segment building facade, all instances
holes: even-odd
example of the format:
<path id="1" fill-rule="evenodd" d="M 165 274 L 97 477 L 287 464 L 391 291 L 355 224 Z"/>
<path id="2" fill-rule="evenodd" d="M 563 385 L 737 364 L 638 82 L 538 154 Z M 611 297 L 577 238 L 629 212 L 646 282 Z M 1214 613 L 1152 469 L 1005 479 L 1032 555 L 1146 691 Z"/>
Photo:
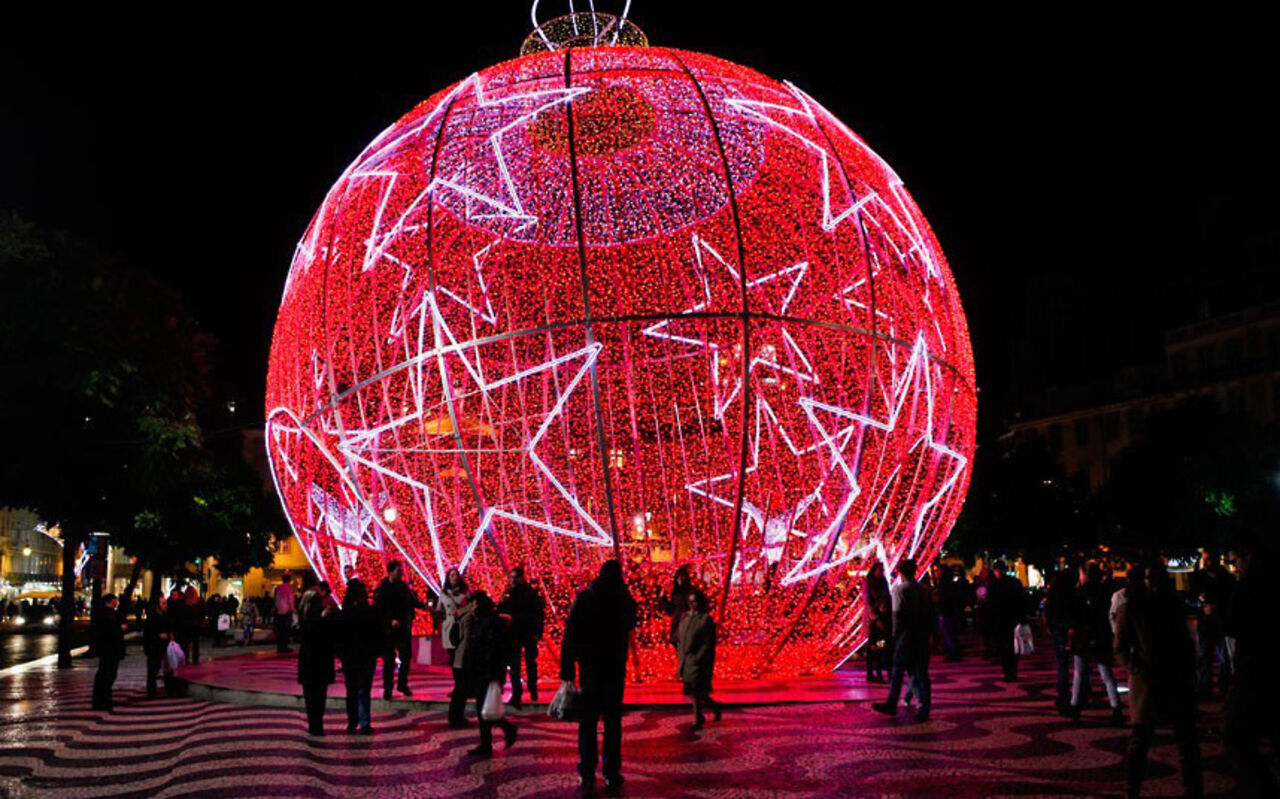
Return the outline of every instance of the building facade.
<path id="1" fill-rule="evenodd" d="M 1164 338 L 1164 364 L 1150 390 L 1116 401 L 1013 423 L 1001 440 L 1004 447 L 1011 448 L 1039 436 L 1059 459 L 1065 473 L 1090 491 L 1096 491 L 1109 477 L 1111 461 L 1127 446 L 1142 435 L 1145 418 L 1154 411 L 1171 408 L 1191 398 L 1211 397 L 1224 412 L 1242 414 L 1263 425 L 1280 421 L 1280 302 L 1274 302 L 1166 331 Z"/>

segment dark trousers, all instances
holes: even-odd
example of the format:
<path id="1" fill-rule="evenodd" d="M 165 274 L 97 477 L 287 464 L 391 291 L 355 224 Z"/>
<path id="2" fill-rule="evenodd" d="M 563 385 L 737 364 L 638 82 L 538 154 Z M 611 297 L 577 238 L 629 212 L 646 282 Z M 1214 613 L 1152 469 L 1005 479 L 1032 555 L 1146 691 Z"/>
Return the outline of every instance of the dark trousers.
<path id="1" fill-rule="evenodd" d="M 475 708 L 477 717 L 479 721 L 480 743 L 481 748 L 492 749 L 492 728 L 496 726 L 501 727 L 508 734 L 514 729 L 514 725 L 506 718 L 490 721 L 484 719 L 482 711 L 485 691 L 481 690 L 475 698 Z"/>
<path id="2" fill-rule="evenodd" d="M 146 656 L 146 693 L 149 698 L 153 698 L 157 695 L 156 681 L 162 667 L 165 656 L 164 649 L 147 651 Z"/>
<path id="3" fill-rule="evenodd" d="M 455 664 L 452 669 L 453 685 L 448 708 L 448 721 L 452 724 L 465 724 L 465 707 L 467 699 L 468 690 L 465 676 L 460 668 Z"/>
<path id="4" fill-rule="evenodd" d="M 931 708 L 931 681 L 929 673 L 929 662 L 930 654 L 928 642 L 912 642 L 901 636 L 894 644 L 893 658 L 887 703 L 896 707 L 900 697 L 904 675 L 909 676 L 912 690 L 919 699 L 919 710 L 927 714 Z"/>
<path id="5" fill-rule="evenodd" d="M 1051 630 L 1056 668 L 1056 701 L 1059 706 L 1065 706 L 1071 703 L 1070 670 L 1072 662 L 1072 657 L 1067 645 L 1068 632 L 1066 625 L 1057 625 Z"/>
<path id="6" fill-rule="evenodd" d="M 412 639 L 410 631 L 407 627 L 389 630 L 383 654 L 383 681 L 384 693 L 390 693 L 394 684 L 398 685 L 402 690 L 408 688 L 408 678 L 412 654 Z M 396 677 L 395 663 L 398 655 L 400 663 L 398 681 Z"/>
<path id="7" fill-rule="evenodd" d="M 1280 796 L 1280 783 L 1260 748 L 1263 736 L 1270 739 L 1273 755 L 1280 746 L 1280 707 L 1274 697 L 1259 696 L 1257 692 L 1243 690 L 1235 684 L 1229 692 L 1225 707 L 1225 717 L 1223 733 L 1225 751 L 1239 779 L 1241 795 L 1263 797 Z"/>
<path id="8" fill-rule="evenodd" d="M 1214 687 L 1214 671 L 1218 671 L 1218 689 L 1225 693 L 1230 683 L 1230 664 L 1221 628 L 1215 618 L 1201 618 L 1197 623 L 1197 633 L 1196 640 L 1199 689 L 1205 693 L 1211 693 Z"/>
<path id="9" fill-rule="evenodd" d="M 959 623 L 956 614 L 941 614 L 938 621 L 939 634 L 944 652 L 949 658 L 958 658 L 960 654 L 960 648 L 956 636 Z"/>
<path id="10" fill-rule="evenodd" d="M 1202 797 L 1202 772 L 1194 716 L 1188 713 L 1185 718 L 1174 724 L 1174 734 L 1179 747 L 1183 785 L 1187 796 Z M 1126 756 L 1126 778 L 1128 797 L 1139 797 L 1148 753 L 1154 734 L 1155 724 L 1134 724 Z"/>
<path id="11" fill-rule="evenodd" d="M 995 645 L 1000 658 L 1003 675 L 1006 680 L 1015 680 L 1017 676 L 1018 663 L 1019 657 L 1014 647 L 1014 634 L 1015 626 L 1000 625 L 994 630 L 996 638 Z"/>
<path id="12" fill-rule="evenodd" d="M 328 686 L 328 682 L 308 682 L 303 684 L 303 693 L 309 732 L 323 732 Z"/>
<path id="13" fill-rule="evenodd" d="M 523 698 L 523 689 L 521 677 L 521 657 L 522 651 L 531 701 L 537 701 L 537 668 L 538 642 L 535 640 L 522 645 L 517 644 L 509 663 L 512 686 L 511 703 L 520 703 Z"/>
<path id="14" fill-rule="evenodd" d="M 95 675 L 92 698 L 92 708 L 102 710 L 110 710 L 113 704 L 112 699 L 112 690 L 118 674 L 119 660 L 115 658 L 100 658 L 98 668 Z"/>
<path id="15" fill-rule="evenodd" d="M 621 727 L 623 686 L 620 681 L 617 685 L 590 689 L 584 686 L 582 693 L 582 712 L 578 728 L 579 774 L 585 779 L 593 779 L 600 755 L 597 743 L 597 727 L 602 720 L 604 725 L 602 769 L 607 780 L 621 775 Z"/>
<path id="16" fill-rule="evenodd" d="M 370 711 L 371 695 L 373 676 L 371 671 L 361 674 L 353 674 L 344 668 L 344 680 L 346 691 L 346 706 L 348 726 L 362 729 L 371 727 Z"/>
<path id="17" fill-rule="evenodd" d="M 198 630 L 194 631 L 187 631 L 180 643 L 186 657 L 186 662 L 193 665 L 199 663 L 200 647 L 200 635 Z"/>
<path id="18" fill-rule="evenodd" d="M 274 619 L 274 627 L 276 638 L 277 652 L 285 652 L 289 651 L 289 637 L 292 621 L 291 614 L 277 614 Z"/>

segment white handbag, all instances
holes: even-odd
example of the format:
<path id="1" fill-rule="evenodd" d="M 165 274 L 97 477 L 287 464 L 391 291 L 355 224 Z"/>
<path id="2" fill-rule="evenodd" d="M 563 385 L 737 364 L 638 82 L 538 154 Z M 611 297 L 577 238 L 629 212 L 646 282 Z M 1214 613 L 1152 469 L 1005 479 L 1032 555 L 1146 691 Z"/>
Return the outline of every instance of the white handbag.
<path id="1" fill-rule="evenodd" d="M 481 710 L 481 717 L 487 721 L 496 721 L 504 718 L 505 710 L 502 695 L 502 684 L 496 680 L 489 683 Z"/>
<path id="2" fill-rule="evenodd" d="M 1034 653 L 1035 649 L 1033 635 L 1030 626 L 1024 623 L 1017 625 L 1014 631 L 1014 650 L 1017 655 L 1029 655 Z"/>
<path id="3" fill-rule="evenodd" d="M 175 641 L 170 641 L 166 651 L 165 664 L 169 673 L 174 672 L 185 664 L 186 658 L 181 646 Z"/>

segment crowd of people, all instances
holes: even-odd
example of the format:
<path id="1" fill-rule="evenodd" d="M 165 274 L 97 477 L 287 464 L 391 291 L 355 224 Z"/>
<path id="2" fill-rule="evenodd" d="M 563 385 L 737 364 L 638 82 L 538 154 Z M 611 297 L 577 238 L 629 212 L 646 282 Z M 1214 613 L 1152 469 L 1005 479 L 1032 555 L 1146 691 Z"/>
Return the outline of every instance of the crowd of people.
<path id="1" fill-rule="evenodd" d="M 1096 669 L 1103 687 L 1112 725 L 1126 725 L 1116 662 L 1123 666 L 1128 683 L 1130 739 L 1125 760 L 1128 795 L 1139 796 L 1148 754 L 1156 727 L 1171 727 L 1179 748 L 1186 795 L 1202 795 L 1202 774 L 1197 733 L 1197 698 L 1224 697 L 1223 746 L 1236 768 L 1245 796 L 1280 796 L 1275 772 L 1263 753 L 1262 740 L 1280 741 L 1280 690 L 1270 671 L 1280 663 L 1272 630 L 1277 617 L 1276 566 L 1260 547 L 1244 544 L 1234 552 L 1234 576 L 1214 550 L 1205 550 L 1185 594 L 1178 593 L 1164 561 L 1158 558 L 1142 558 L 1119 578 L 1114 567 L 1093 561 L 1064 566 L 1052 574 L 1043 607 L 1043 628 L 1052 642 L 1056 668 L 1056 703 L 1061 715 L 1080 723 L 1089 692 L 1090 671 Z M 867 682 L 888 682 L 888 696 L 872 708 L 896 716 L 905 680 L 908 700 L 918 698 L 917 720 L 928 721 L 931 710 L 930 654 L 938 647 L 950 658 L 961 657 L 955 642 L 956 623 L 970 603 L 988 656 L 999 660 L 1006 682 L 1016 681 L 1020 650 L 1033 639 L 1031 602 L 1021 583 L 997 560 L 970 590 L 962 571 L 951 575 L 936 563 L 922 581 L 917 579 L 917 563 L 906 558 L 898 563 L 892 588 L 880 563 L 871 565 L 863 585 L 864 618 L 868 631 L 866 666 Z"/>
<path id="2" fill-rule="evenodd" d="M 1126 724 L 1120 681 L 1127 678 L 1131 737 L 1125 761 L 1129 794 L 1138 795 L 1155 728 L 1169 725 L 1178 741 L 1187 795 L 1200 795 L 1201 773 L 1196 727 L 1197 697 L 1225 696 L 1224 744 L 1251 795 L 1280 795 L 1280 788 L 1259 744 L 1265 736 L 1275 741 L 1280 695 L 1269 671 L 1276 665 L 1274 564 L 1249 547 L 1236 550 L 1233 575 L 1214 551 L 1205 551 L 1187 594 L 1179 594 L 1162 560 L 1143 558 L 1120 577 L 1113 565 L 1090 561 L 1064 566 L 1051 574 L 1041 608 L 1003 561 L 994 561 L 971 582 L 963 570 L 935 562 L 922 576 L 914 560 L 900 560 L 890 581 L 881 562 L 871 563 L 862 586 L 866 680 L 888 685 L 887 698 L 872 708 L 896 716 L 902 700 L 916 702 L 915 719 L 927 722 L 933 709 L 929 662 L 934 653 L 955 661 L 964 656 L 959 637 L 971 614 L 977 638 L 1008 683 L 1018 681 L 1019 657 L 1033 646 L 1032 622 L 1037 615 L 1054 653 L 1056 704 L 1061 715 L 1080 723 L 1087 708 L 1091 672 L 1098 672 L 1112 725 Z M 378 659 L 383 660 L 383 698 L 411 694 L 412 634 L 416 612 L 428 608 L 405 579 L 401 563 L 391 561 L 384 579 L 371 591 L 358 578 L 348 581 L 340 608 L 328 583 L 304 574 L 300 594 L 288 577 L 261 601 L 214 597 L 204 602 L 192 585 L 148 606 L 143 631 L 148 696 L 154 696 L 168 645 L 176 641 L 188 662 L 198 663 L 201 632 L 211 631 L 214 646 L 223 645 L 235 627 L 247 643 L 259 626 L 275 626 L 280 651 L 287 651 L 294 630 L 298 639 L 297 678 L 302 687 L 310 735 L 322 736 L 327 691 L 340 670 L 346 686 L 347 732 L 371 735 L 370 706 Z M 492 755 L 494 726 L 510 748 L 519 730 L 501 711 L 501 692 L 511 679 L 510 705 L 539 700 L 537 663 L 547 604 L 521 567 L 514 567 L 501 598 L 470 588 L 459 570 L 450 570 L 434 605 L 443 646 L 454 678 L 447 714 L 450 726 L 467 727 L 466 705 L 474 701 L 480 739 L 472 756 Z M 579 723 L 579 773 L 584 787 L 594 788 L 597 765 L 611 789 L 621 785 L 621 701 L 638 609 L 616 561 L 608 561 L 570 606 L 561 643 L 560 690 L 574 692 Z M 668 638 L 676 656 L 676 677 L 691 700 L 695 733 L 723 712 L 711 695 L 718 633 L 710 599 L 682 565 L 657 603 L 670 620 Z M 124 620 L 117 597 L 107 595 L 93 625 L 100 666 L 94 689 L 94 708 L 109 709 L 111 688 L 123 650 Z"/>

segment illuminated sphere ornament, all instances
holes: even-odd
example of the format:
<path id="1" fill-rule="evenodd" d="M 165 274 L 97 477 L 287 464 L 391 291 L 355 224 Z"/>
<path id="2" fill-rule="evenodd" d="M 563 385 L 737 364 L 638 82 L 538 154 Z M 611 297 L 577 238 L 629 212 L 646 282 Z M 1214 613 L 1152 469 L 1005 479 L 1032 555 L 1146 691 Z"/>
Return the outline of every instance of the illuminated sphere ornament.
<path id="1" fill-rule="evenodd" d="M 501 594 L 509 568 L 521 564 L 550 604 L 543 658 L 554 661 L 567 606 L 606 558 L 620 557 L 642 610 L 633 673 L 667 679 L 675 666 L 670 623 L 659 602 L 677 566 L 686 563 L 720 619 L 720 676 L 818 673 L 839 664 L 862 640 L 860 584 L 871 561 L 932 560 L 959 512 L 970 474 L 976 406 L 972 353 L 957 291 L 939 244 L 897 175 L 865 143 L 803 91 L 741 66 L 702 54 L 648 46 L 631 23 L 581 14 L 543 26 L 560 30 L 514 60 L 483 70 L 426 100 L 375 138 L 334 183 L 296 249 L 275 328 L 268 384 L 266 439 L 275 480 L 288 516 L 315 570 L 341 594 L 344 577 L 377 584 L 389 559 L 401 559 L 419 592 L 435 591 L 453 566 L 475 587 Z M 557 45 L 594 22 L 605 27 L 577 46 Z"/>

